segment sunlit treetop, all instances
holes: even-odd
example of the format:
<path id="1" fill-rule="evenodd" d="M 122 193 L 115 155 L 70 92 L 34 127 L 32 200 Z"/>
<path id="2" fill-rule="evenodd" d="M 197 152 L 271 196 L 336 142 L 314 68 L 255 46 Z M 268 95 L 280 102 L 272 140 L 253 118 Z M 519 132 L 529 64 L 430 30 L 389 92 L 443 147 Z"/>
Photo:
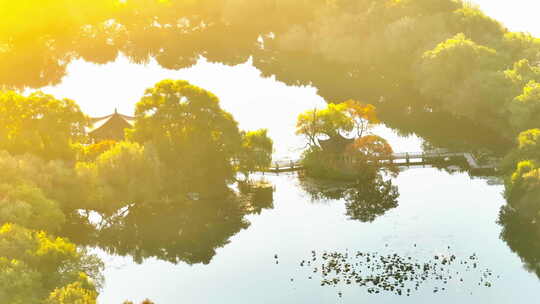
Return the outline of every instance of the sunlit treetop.
<path id="1" fill-rule="evenodd" d="M 290 85 L 312 85 L 325 100 L 346 100 L 351 98 L 375 104 L 383 94 L 389 100 L 410 96 L 406 102 L 431 111 L 443 110 L 499 131 L 507 138 L 514 138 L 517 130 L 510 128 L 509 109 L 502 109 L 519 94 L 525 83 L 515 92 L 515 84 L 506 82 L 500 74 L 524 58 L 533 65 L 540 60 L 539 40 L 526 34 L 511 33 L 499 23 L 465 2 L 449 0 L 366 0 L 360 1 L 248 0 L 132 0 L 64 1 L 2 1 L 6 18 L 0 18 L 0 83 L 11 88 L 41 87 L 59 82 L 65 74 L 67 65 L 76 58 L 103 64 L 114 60 L 122 53 L 135 63 L 145 63 L 152 59 L 162 66 L 171 69 L 181 69 L 194 65 L 201 56 L 210 61 L 233 65 L 246 62 L 249 58 L 264 76 L 271 76 Z"/>
<path id="2" fill-rule="evenodd" d="M 0 149 L 16 154 L 32 153 L 47 159 L 72 159 L 74 155 L 70 145 L 75 142 L 83 140 L 85 133 L 85 128 L 88 124 L 88 120 L 74 101 L 67 99 L 58 100 L 52 96 L 38 92 L 25 96 L 12 91 L 0 91 Z"/>

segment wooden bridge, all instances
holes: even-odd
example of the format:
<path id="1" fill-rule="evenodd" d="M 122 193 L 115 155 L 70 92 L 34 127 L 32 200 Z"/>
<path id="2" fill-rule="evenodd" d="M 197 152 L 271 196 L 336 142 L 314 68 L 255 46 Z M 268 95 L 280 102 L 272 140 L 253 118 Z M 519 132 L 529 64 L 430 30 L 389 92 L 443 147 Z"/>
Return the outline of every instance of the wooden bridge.
<path id="1" fill-rule="evenodd" d="M 380 164 L 389 164 L 399 166 L 407 166 L 433 164 L 442 160 L 447 161 L 460 158 L 466 162 L 470 169 L 479 171 L 482 170 L 495 170 L 496 164 L 480 165 L 476 158 L 470 153 L 440 152 L 413 152 L 395 153 L 388 156 L 373 159 Z M 273 161 L 270 168 L 266 171 L 276 173 L 298 171 L 304 169 L 300 159 L 296 159 L 294 160 L 281 160 Z M 343 161 L 355 162 L 354 157 L 344 157 Z"/>

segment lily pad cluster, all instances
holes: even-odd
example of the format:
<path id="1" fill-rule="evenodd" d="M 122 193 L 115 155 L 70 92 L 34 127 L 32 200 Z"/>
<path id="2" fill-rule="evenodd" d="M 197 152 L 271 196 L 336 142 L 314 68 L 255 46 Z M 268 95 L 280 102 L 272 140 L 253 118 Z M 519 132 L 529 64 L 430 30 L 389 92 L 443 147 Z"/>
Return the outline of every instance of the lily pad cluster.
<path id="1" fill-rule="evenodd" d="M 423 288 L 432 288 L 433 293 L 445 292 L 452 286 L 467 288 L 472 284 L 488 288 L 493 286 L 494 274 L 489 268 L 481 267 L 479 257 L 475 254 L 459 257 L 451 253 L 437 254 L 427 259 L 422 260 L 416 257 L 400 255 L 396 253 L 390 254 L 382 254 L 378 253 L 346 250 L 342 252 L 336 251 L 319 253 L 313 250 L 309 257 L 299 262 L 299 266 L 309 270 L 308 280 L 321 279 L 320 286 L 338 287 L 346 285 L 355 285 L 365 288 L 369 294 L 391 293 L 400 296 L 409 296 Z M 337 295 L 343 296 L 340 290 Z"/>

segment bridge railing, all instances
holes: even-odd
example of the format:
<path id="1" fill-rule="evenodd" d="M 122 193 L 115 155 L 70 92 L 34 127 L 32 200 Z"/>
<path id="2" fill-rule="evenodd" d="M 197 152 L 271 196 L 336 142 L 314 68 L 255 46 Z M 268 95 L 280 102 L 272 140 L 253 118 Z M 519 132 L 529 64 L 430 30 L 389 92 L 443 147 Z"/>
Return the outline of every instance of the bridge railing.
<path id="1" fill-rule="evenodd" d="M 394 163 L 394 160 L 399 160 L 422 159 L 426 160 L 432 158 L 461 157 L 465 158 L 471 168 L 480 168 L 473 156 L 469 153 L 457 152 L 450 152 L 446 150 L 434 150 L 436 151 L 418 152 L 405 152 L 395 153 L 390 156 L 380 157 L 375 160 L 376 162 L 387 161 Z M 300 169 L 302 164 L 300 159 L 283 159 L 279 160 L 273 160 L 270 167 L 271 170 L 278 170 Z M 346 161 L 354 163 L 358 160 L 353 157 L 340 157 L 338 161 Z M 482 166 L 492 168 L 494 165 Z M 396 162 L 395 164 L 401 164 Z"/>
<path id="2" fill-rule="evenodd" d="M 413 153 L 406 152 L 402 152 L 400 153 L 395 153 L 390 156 L 393 158 L 399 159 L 408 158 L 420 158 L 425 157 L 426 154 L 422 152 L 411 152 Z"/>
<path id="3" fill-rule="evenodd" d="M 272 161 L 271 166 L 271 168 L 291 168 L 298 167 L 301 165 L 301 161 L 298 159 L 293 159 L 289 160 L 278 160 Z"/>

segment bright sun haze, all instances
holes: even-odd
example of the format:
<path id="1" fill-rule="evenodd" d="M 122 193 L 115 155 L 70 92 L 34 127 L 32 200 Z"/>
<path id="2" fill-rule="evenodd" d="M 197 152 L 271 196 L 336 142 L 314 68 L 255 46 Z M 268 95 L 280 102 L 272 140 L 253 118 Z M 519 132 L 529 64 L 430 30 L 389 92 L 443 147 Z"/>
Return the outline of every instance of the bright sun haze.
<path id="1" fill-rule="evenodd" d="M 470 2 L 478 4 L 483 11 L 489 16 L 504 23 L 511 31 L 517 31 L 528 32 L 538 37 L 540 36 L 540 18 L 538 18 L 538 14 L 540 11 L 540 1 L 534 0 L 513 0 L 509 1 L 505 0 L 473 0 Z"/>
<path id="2" fill-rule="evenodd" d="M 0 0 L 0 304 L 174 304 L 179 303 L 234 304 L 481 303 L 536 303 L 540 281 L 540 0 Z"/>

